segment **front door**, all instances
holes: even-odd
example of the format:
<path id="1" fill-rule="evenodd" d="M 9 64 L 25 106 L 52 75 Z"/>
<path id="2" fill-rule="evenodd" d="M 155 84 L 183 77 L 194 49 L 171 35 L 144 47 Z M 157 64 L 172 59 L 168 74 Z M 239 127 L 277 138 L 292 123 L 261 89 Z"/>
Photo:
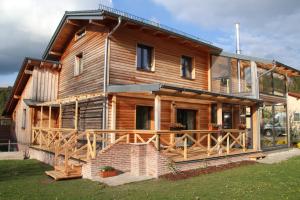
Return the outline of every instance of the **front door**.
<path id="1" fill-rule="evenodd" d="M 177 123 L 179 123 L 183 125 L 184 126 L 184 130 L 195 130 L 196 128 L 196 112 L 195 110 L 185 109 L 177 109 Z"/>

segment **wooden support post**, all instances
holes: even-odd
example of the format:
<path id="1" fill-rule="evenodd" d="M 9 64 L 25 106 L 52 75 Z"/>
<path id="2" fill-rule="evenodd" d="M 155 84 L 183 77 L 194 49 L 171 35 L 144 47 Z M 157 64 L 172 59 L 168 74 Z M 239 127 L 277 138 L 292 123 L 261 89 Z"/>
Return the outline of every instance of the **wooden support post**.
<path id="1" fill-rule="evenodd" d="M 116 103 L 117 99 L 115 94 L 112 98 L 112 102 L 111 115 L 111 130 L 116 130 L 116 107 L 117 107 L 116 105 L 117 101 Z M 116 137 L 116 133 L 111 133 L 111 143 L 115 143 Z"/>
<path id="2" fill-rule="evenodd" d="M 59 128 L 62 128 L 62 105 L 60 102 L 59 107 Z"/>
<path id="3" fill-rule="evenodd" d="M 157 95 L 156 94 L 155 99 L 154 112 L 155 110 L 154 116 L 155 130 L 160 130 L 160 126 L 161 112 L 161 99 L 159 95 Z"/>
<path id="4" fill-rule="evenodd" d="M 211 149 L 211 133 L 208 133 L 207 138 L 207 153 L 209 157 L 210 155 L 211 151 L 210 153 Z"/>
<path id="5" fill-rule="evenodd" d="M 260 130 L 259 113 L 258 107 L 257 105 L 253 105 L 251 110 L 252 114 L 252 119 L 253 131 L 252 129 L 253 135 L 253 141 L 252 139 L 253 145 L 253 149 L 257 151 L 260 150 Z"/>
<path id="6" fill-rule="evenodd" d="M 44 127 L 43 126 L 43 106 L 41 106 L 41 110 L 40 119 L 40 128 Z"/>
<path id="7" fill-rule="evenodd" d="M 130 143 L 130 134 L 127 134 L 126 138 L 126 142 L 127 144 Z"/>
<path id="8" fill-rule="evenodd" d="M 188 154 L 187 156 L 188 152 L 188 151 L 187 147 L 188 149 L 187 144 L 187 137 L 184 137 L 184 153 L 183 151 L 184 156 L 184 160 L 185 160 L 188 158 Z"/>
<path id="9" fill-rule="evenodd" d="M 49 106 L 49 113 L 48 126 L 49 130 L 51 128 L 51 124 L 52 112 L 52 106 Z"/>
<path id="10" fill-rule="evenodd" d="M 222 103 L 218 102 L 217 105 L 217 123 L 218 125 L 222 125 L 223 121 L 222 118 L 222 111 L 223 113 L 222 108 Z"/>
<path id="11" fill-rule="evenodd" d="M 75 103 L 75 115 L 74 124 L 74 128 L 77 132 L 78 128 L 78 100 L 76 100 Z"/>

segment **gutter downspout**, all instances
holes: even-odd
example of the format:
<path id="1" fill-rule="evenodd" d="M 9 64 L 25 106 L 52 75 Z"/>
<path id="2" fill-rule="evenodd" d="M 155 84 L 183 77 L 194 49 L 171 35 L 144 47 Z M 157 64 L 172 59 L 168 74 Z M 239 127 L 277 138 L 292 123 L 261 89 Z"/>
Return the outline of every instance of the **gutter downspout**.
<path id="1" fill-rule="evenodd" d="M 276 62 L 277 61 L 273 60 L 273 67 L 259 76 L 257 76 L 256 81 L 256 92 L 257 90 L 256 96 L 258 100 L 260 98 L 259 83 L 259 79 L 269 73 L 276 69 L 277 65 L 276 67 Z M 258 126 L 258 141 L 257 141 L 259 145 L 258 146 L 258 150 L 261 150 L 261 137 L 260 139 L 261 134 L 260 132 L 261 128 L 262 127 Z M 259 125 L 262 119 L 261 113 L 262 109 L 260 106 L 258 113 L 258 122 L 257 122 Z"/>
<path id="2" fill-rule="evenodd" d="M 107 88 L 109 79 L 108 75 L 109 73 L 109 59 L 110 43 L 110 39 L 113 33 L 118 29 L 121 24 L 122 20 L 122 18 L 120 15 L 118 18 L 118 24 L 113 28 L 111 32 L 109 32 L 105 40 L 105 46 L 104 65 L 104 72 L 103 87 L 104 99 L 103 104 L 103 108 L 102 125 L 102 129 L 107 129 L 108 108 Z M 104 147 L 104 144 L 103 145 Z"/>

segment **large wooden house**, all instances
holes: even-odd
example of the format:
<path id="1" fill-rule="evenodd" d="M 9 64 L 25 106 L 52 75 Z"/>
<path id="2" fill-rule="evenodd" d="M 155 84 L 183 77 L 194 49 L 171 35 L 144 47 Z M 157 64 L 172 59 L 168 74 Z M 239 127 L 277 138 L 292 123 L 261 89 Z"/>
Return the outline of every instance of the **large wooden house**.
<path id="1" fill-rule="evenodd" d="M 78 175 L 78 168 L 82 176 L 92 178 L 100 165 L 109 165 L 123 171 L 129 171 L 137 175 L 145 174 L 157 177 L 171 171 L 170 163 L 178 164 L 176 168 L 185 169 L 194 167 L 204 159 L 231 157 L 235 159 L 238 155 L 243 158 L 266 149 L 289 146 L 289 130 L 286 116 L 287 108 L 287 79 L 292 76 L 299 76 L 299 71 L 276 61 L 223 52 L 220 48 L 183 32 L 106 7 L 102 7 L 98 10 L 86 11 L 66 12 L 44 53 L 42 59 L 25 58 L 13 89 L 13 93 L 5 108 L 4 115 L 12 117 L 15 123 L 15 133 L 20 149 L 30 147 L 31 156 L 55 165 L 57 171 L 49 173 L 56 177 Z"/>

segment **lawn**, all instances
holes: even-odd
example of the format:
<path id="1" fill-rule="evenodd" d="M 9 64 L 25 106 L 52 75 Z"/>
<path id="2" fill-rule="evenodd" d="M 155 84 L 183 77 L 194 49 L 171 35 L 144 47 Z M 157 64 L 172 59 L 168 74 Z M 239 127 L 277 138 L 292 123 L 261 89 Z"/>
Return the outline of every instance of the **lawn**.
<path id="1" fill-rule="evenodd" d="M 224 200 L 229 199 L 249 199 L 253 200 L 262 199 L 300 199 L 300 156 L 278 164 L 268 165 L 259 164 L 241 167 L 211 174 L 200 176 L 174 182 L 160 179 L 131 184 L 115 187 L 109 187 L 99 183 L 81 179 L 55 182 L 44 174 L 44 171 L 52 168 L 35 160 L 15 161 L 0 161 L 0 200 L 37 199 L 51 199 L 55 200 L 78 199 L 82 200 L 95 199 L 201 199 L 220 199 Z"/>

